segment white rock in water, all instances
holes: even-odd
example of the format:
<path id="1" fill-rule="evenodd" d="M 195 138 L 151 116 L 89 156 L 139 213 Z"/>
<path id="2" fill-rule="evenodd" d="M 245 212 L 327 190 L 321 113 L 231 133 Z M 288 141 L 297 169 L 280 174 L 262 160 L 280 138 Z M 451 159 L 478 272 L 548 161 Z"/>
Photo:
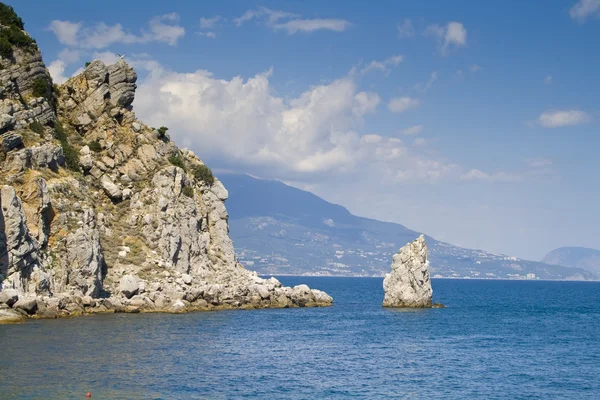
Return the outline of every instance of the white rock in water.
<path id="1" fill-rule="evenodd" d="M 401 248 L 398 253 L 393 256 L 392 271 L 390 274 L 386 274 L 383 284 L 385 295 L 383 303 L 383 307 L 401 307 L 428 308 L 432 307 L 432 290 L 430 277 L 426 243 L 423 234 L 419 238 Z"/>

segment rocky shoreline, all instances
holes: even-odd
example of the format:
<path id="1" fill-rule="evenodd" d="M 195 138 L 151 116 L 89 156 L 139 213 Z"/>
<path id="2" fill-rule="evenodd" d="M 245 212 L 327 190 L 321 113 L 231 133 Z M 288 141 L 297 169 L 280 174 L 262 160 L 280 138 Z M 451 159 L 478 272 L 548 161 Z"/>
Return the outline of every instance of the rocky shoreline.
<path id="1" fill-rule="evenodd" d="M 284 287 L 274 278 L 264 279 L 245 269 L 237 260 L 229 233 L 228 215 L 225 205 L 229 193 L 211 170 L 191 150 L 179 148 L 169 137 L 167 127 L 149 127 L 136 118 L 132 104 L 135 98 L 137 74 L 123 59 L 109 66 L 97 60 L 85 64 L 84 70 L 61 85 L 54 85 L 36 43 L 23 29 L 23 24 L 11 7 L 1 4 L 0 29 L 10 29 L 21 38 L 0 55 L 0 238 L 0 320 L 17 322 L 25 318 L 49 318 L 109 312 L 181 312 L 197 310 L 303 307 L 331 305 L 333 299 L 325 293 L 305 286 Z"/>
<path id="2" fill-rule="evenodd" d="M 51 296 L 36 297 L 28 296 L 19 296 L 16 291 L 9 289 L 0 292 L 0 324 L 20 323 L 28 319 L 51 319 L 100 314 L 121 313 L 182 313 L 202 311 L 237 310 L 248 310 L 272 308 L 326 307 L 332 305 L 332 298 L 322 291 L 311 289 L 305 285 L 298 285 L 292 288 L 282 286 L 276 278 L 270 278 L 267 285 L 251 295 L 239 296 L 232 298 L 219 298 L 222 293 L 213 285 L 202 288 L 197 287 L 187 291 L 183 298 L 172 301 L 166 301 L 159 295 L 134 294 L 129 298 L 125 297 L 93 298 L 89 296 L 82 297 L 75 295 L 62 294 Z"/>

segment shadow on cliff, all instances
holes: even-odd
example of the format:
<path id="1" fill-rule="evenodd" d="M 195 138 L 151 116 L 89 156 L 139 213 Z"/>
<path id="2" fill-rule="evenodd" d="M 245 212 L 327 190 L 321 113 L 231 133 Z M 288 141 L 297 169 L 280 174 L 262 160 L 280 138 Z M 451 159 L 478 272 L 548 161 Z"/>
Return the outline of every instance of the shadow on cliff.
<path id="1" fill-rule="evenodd" d="M 4 211 L 0 208 L 0 290 L 2 290 L 3 281 L 7 274 L 9 265 L 7 244 L 6 239 L 6 235 L 5 231 L 6 229 L 4 215 Z M 0 195 L 0 205 L 1 203 L 1 193 Z"/>

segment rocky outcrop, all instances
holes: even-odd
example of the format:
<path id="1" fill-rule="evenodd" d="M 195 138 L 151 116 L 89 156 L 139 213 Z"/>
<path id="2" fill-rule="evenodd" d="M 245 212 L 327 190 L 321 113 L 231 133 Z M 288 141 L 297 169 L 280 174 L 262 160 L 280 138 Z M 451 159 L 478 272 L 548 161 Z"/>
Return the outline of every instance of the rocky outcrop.
<path id="1" fill-rule="evenodd" d="M 392 268 L 392 272 L 386 275 L 383 282 L 384 291 L 385 295 L 383 303 L 383 307 L 399 307 L 428 308 L 432 307 L 432 290 L 429 269 L 429 265 L 426 242 L 422 234 L 419 238 L 401 248 L 393 257 Z"/>
<path id="2" fill-rule="evenodd" d="M 302 307 L 331 305 L 332 299 L 326 293 L 301 285 L 294 288 L 284 287 L 275 279 L 262 279 L 238 263 L 230 237 L 225 202 L 229 193 L 192 151 L 178 148 L 169 138 L 138 121 L 132 109 L 137 79 L 135 71 L 123 60 L 108 66 L 96 59 L 79 75 L 52 89 L 36 46 L 34 51 L 26 53 L 16 49 L 11 60 L 0 60 L 6 68 L 0 72 L 0 130 L 2 137 L 0 156 L 0 305 L 5 319 L 34 316 L 47 318 L 85 313 L 158 311 L 177 312 L 231 308 Z M 32 63 L 28 71 L 24 63 Z M 43 96 L 31 97 L 34 92 Z"/>

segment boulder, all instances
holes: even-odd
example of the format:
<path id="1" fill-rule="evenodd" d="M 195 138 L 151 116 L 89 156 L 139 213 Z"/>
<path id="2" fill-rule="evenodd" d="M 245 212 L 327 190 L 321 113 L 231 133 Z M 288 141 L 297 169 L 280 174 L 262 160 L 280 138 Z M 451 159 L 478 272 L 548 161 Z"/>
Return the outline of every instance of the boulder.
<path id="1" fill-rule="evenodd" d="M 11 307 L 17 302 L 19 298 L 18 293 L 16 290 L 12 289 L 8 288 L 10 289 L 3 289 L 0 293 L 0 303 L 5 304 Z"/>
<path id="2" fill-rule="evenodd" d="M 2 135 L 2 149 L 5 153 L 14 149 L 17 149 L 23 146 L 23 139 L 21 135 L 16 133 L 11 132 L 6 134 Z"/>
<path id="3" fill-rule="evenodd" d="M 30 316 L 36 312 L 38 305 L 37 300 L 35 296 L 28 296 L 26 297 L 22 297 L 13 305 L 13 309 L 20 311 L 22 311 Z"/>
<path id="4" fill-rule="evenodd" d="M 120 279 L 119 288 L 119 292 L 128 299 L 131 298 L 138 293 L 139 289 L 139 278 L 135 276 L 131 275 L 125 275 Z"/>
<path id="5" fill-rule="evenodd" d="M 122 196 L 122 192 L 118 185 L 115 184 L 107 175 L 103 175 L 101 179 L 101 181 L 102 187 L 105 193 L 113 200 L 121 200 Z"/>
<path id="6" fill-rule="evenodd" d="M 383 304 L 384 307 L 397 307 L 432 308 L 432 290 L 430 278 L 428 256 L 426 243 L 423 234 L 419 238 L 401 248 L 398 253 L 393 256 L 392 272 L 386 275 L 383 282 L 384 292 L 385 294 Z"/>

